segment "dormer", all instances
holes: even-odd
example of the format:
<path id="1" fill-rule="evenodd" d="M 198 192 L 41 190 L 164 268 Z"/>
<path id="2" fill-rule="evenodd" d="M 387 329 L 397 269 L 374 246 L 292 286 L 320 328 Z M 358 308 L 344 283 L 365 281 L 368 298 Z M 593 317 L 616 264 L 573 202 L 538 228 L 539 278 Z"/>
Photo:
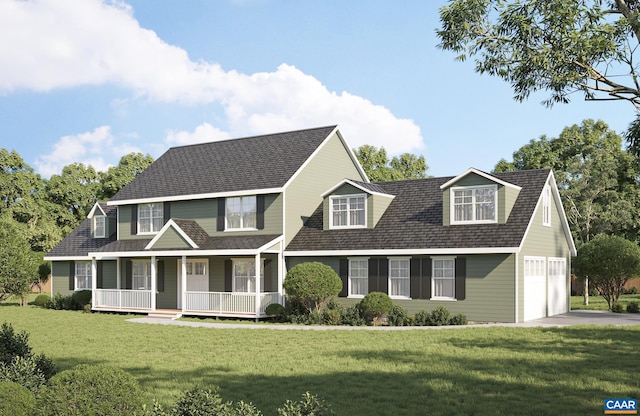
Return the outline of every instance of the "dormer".
<path id="1" fill-rule="evenodd" d="M 501 224 L 506 223 L 520 191 L 521 187 L 504 181 L 494 176 L 476 169 L 471 168 L 440 186 L 443 194 L 443 225 L 447 226 L 452 225 L 485 224 L 497 223 Z"/>
<path id="2" fill-rule="evenodd" d="M 323 230 L 342 229 L 369 229 L 374 228 L 395 196 L 386 193 L 380 185 L 345 179 L 322 195 L 323 201 Z"/>
<path id="3" fill-rule="evenodd" d="M 110 238 L 116 231 L 116 222 L 117 220 L 115 215 L 116 211 L 113 207 L 108 206 L 104 203 L 96 203 L 87 217 L 91 220 L 91 238 Z"/>

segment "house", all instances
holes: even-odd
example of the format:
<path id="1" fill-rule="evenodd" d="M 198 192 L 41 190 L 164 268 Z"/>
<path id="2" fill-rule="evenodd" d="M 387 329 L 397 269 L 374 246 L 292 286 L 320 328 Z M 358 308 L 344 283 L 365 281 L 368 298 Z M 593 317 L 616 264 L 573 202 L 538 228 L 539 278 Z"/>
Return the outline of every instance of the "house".
<path id="1" fill-rule="evenodd" d="M 92 305 L 93 310 L 151 313 L 167 309 L 186 315 L 260 318 L 270 303 L 283 303 L 283 282 L 287 269 L 304 261 L 320 261 L 333 267 L 343 280 L 342 303 L 354 303 L 371 291 L 383 291 L 412 312 L 444 305 L 453 312 L 465 313 L 470 320 L 516 322 L 568 311 L 570 258 L 576 252 L 551 170 L 543 170 L 490 174 L 472 168 L 455 177 L 371 184 L 336 126 L 311 129 L 171 148 L 109 201 L 96 204 L 86 220 L 44 258 L 52 262 L 52 293 L 68 294 L 78 290 L 93 290 Z"/>

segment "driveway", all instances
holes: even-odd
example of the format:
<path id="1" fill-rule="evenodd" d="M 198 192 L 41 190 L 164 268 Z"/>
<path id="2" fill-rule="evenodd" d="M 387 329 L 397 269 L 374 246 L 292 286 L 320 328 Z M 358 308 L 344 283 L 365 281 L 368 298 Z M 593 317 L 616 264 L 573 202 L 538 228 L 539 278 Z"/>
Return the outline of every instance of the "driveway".
<path id="1" fill-rule="evenodd" d="M 631 314 L 627 313 L 619 314 L 603 311 L 576 310 L 568 313 L 534 320 L 523 323 L 489 323 L 459 326 L 417 327 L 359 326 L 361 327 L 341 326 L 309 325 L 257 324 L 247 323 L 246 324 L 201 322 L 176 320 L 164 318 L 151 318 L 147 317 L 133 318 L 127 321 L 138 323 L 200 327 L 226 329 L 261 329 L 284 330 L 380 330 L 384 331 L 393 330 L 430 330 L 462 328 L 499 326 L 508 327 L 553 327 L 577 325 L 612 325 L 623 326 L 640 325 L 640 314 Z"/>

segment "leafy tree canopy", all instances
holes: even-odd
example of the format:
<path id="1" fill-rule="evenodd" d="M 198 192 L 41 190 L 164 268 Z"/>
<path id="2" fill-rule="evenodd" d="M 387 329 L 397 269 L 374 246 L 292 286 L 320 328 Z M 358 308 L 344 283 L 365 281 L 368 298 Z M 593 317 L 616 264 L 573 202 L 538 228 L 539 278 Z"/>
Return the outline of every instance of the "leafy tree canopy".
<path id="1" fill-rule="evenodd" d="M 13 296 L 24 296 L 30 289 L 31 283 L 38 278 L 38 268 L 41 263 L 41 256 L 31 251 L 30 244 L 11 222 L 7 221 L 3 218 L 0 218 L 0 301 L 1 301 Z"/>
<path id="2" fill-rule="evenodd" d="M 153 163 L 153 159 L 149 154 L 144 155 L 139 153 L 131 153 L 122 157 L 117 166 L 111 167 L 104 173 L 100 173 L 100 178 L 101 188 L 99 198 L 101 200 L 106 200 L 112 197 L 122 188 Z"/>
<path id="3" fill-rule="evenodd" d="M 363 145 L 353 151 L 371 182 L 380 182 L 409 179 L 414 179 L 425 178 L 428 167 L 425 160 L 424 156 L 419 156 L 410 153 L 406 153 L 396 156 L 389 160 L 384 146 L 379 149 L 374 146 L 368 145 Z"/>

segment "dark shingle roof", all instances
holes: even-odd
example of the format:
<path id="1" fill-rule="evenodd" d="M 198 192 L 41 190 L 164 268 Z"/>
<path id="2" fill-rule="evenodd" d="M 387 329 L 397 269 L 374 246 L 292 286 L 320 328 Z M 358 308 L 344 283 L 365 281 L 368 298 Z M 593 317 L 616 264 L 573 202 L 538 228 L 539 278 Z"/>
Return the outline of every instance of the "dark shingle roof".
<path id="1" fill-rule="evenodd" d="M 200 247 L 208 241 L 209 237 L 205 230 L 194 220 L 182 219 L 173 219 L 177 226 L 185 232 L 189 237 L 192 241 Z"/>
<path id="2" fill-rule="evenodd" d="M 359 181 L 352 180 L 353 183 L 356 184 L 362 188 L 376 193 L 387 194 L 388 192 L 381 186 L 385 183 L 367 183 Z"/>
<path id="3" fill-rule="evenodd" d="M 503 224 L 478 224 L 443 226 L 442 193 L 440 186 L 454 177 L 449 177 L 387 182 L 379 184 L 388 193 L 396 196 L 387 209 L 374 229 L 357 229 L 323 230 L 323 209 L 321 204 L 287 247 L 286 251 L 337 250 L 429 249 L 499 247 L 518 247 L 523 239 L 526 229 L 550 172 L 546 169 L 493 174 L 499 179 L 522 187 L 507 222 Z"/>
<path id="4" fill-rule="evenodd" d="M 135 199 L 168 197 L 282 187 L 302 165 L 335 128 L 336 125 L 318 128 L 185 146 L 171 148 L 143 172 L 114 196 L 110 201 L 121 201 Z"/>
<path id="5" fill-rule="evenodd" d="M 47 257 L 75 257 L 86 256 L 88 252 L 98 251 L 103 247 L 115 241 L 116 237 L 115 232 L 111 237 L 105 238 L 92 238 L 91 233 L 91 219 L 87 218 L 56 246 L 47 254 Z"/>

